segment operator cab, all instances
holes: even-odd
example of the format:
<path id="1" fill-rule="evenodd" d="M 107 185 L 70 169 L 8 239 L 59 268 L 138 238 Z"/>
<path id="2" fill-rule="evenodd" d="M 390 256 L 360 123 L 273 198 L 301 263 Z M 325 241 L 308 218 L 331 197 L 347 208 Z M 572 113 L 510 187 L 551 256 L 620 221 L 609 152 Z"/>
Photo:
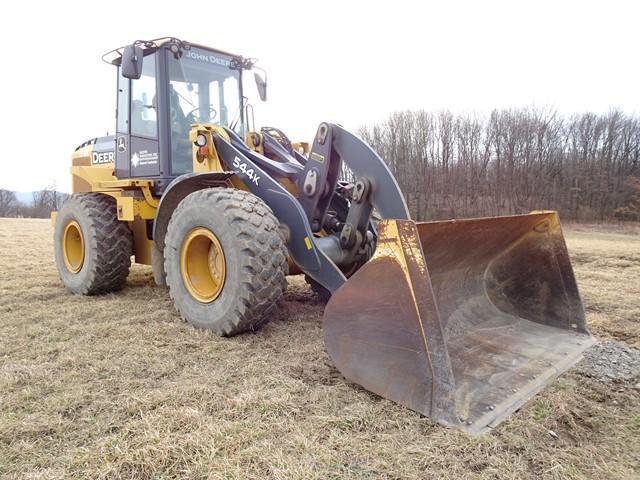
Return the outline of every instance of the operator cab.
<path id="1" fill-rule="evenodd" d="M 242 89 L 243 72 L 253 67 L 254 61 L 239 56 L 170 38 L 147 41 L 138 41 L 131 45 L 113 50 L 103 56 L 104 61 L 118 66 L 116 146 L 115 176 L 119 178 L 153 178 L 159 194 L 173 178 L 192 171 L 192 146 L 188 136 L 193 123 L 204 123 L 228 127 L 243 137 L 246 132 L 246 103 Z M 262 99 L 267 88 L 262 78 L 255 76 Z"/>

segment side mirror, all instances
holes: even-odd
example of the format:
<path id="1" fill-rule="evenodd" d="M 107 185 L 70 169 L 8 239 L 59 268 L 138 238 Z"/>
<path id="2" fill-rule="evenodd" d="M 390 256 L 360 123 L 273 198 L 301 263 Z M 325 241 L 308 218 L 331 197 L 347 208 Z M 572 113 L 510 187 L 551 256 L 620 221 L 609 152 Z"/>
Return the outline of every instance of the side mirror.
<path id="1" fill-rule="evenodd" d="M 266 79 L 263 78 L 259 73 L 255 72 L 254 73 L 254 77 L 259 95 L 259 96 L 262 101 L 266 101 L 267 97 L 267 84 Z"/>
<path id="2" fill-rule="evenodd" d="M 123 77 L 131 79 L 139 79 L 142 73 L 143 59 L 143 51 L 141 47 L 134 45 L 129 45 L 124 48 L 121 60 L 121 69 Z"/>

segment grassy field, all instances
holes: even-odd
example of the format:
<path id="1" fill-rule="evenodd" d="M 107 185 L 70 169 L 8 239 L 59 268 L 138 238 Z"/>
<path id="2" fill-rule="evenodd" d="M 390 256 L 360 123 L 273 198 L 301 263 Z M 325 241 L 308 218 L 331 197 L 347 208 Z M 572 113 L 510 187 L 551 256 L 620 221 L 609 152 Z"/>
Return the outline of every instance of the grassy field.
<path id="1" fill-rule="evenodd" d="M 291 278 L 282 316 L 257 333 L 222 339 L 190 327 L 176 315 L 165 289 L 155 287 L 149 267 L 135 266 L 122 293 L 86 298 L 70 295 L 61 285 L 53 262 L 52 231 L 48 221 L 0 219 L 0 478 L 210 478 L 214 479 L 445 478 L 638 478 L 640 474 L 640 390 L 627 384 L 607 385 L 569 371 L 487 436 L 475 438 L 436 425 L 431 421 L 346 382 L 333 367 L 322 345 L 321 322 L 322 307 L 298 276 Z M 640 347 L 640 234 L 636 231 L 570 225 L 567 238 L 592 332 L 600 338 L 613 338 Z"/>

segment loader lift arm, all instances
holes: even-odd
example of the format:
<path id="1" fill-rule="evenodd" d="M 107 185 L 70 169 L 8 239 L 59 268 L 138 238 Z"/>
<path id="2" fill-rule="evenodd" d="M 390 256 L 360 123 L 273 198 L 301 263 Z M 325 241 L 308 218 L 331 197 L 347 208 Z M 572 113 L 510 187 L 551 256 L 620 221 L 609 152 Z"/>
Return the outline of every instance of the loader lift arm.
<path id="1" fill-rule="evenodd" d="M 335 291 L 345 282 L 346 278 L 335 264 L 322 250 L 315 245 L 313 233 L 306 216 L 300 205 L 290 193 L 255 162 L 252 158 L 256 154 L 247 149 L 239 138 L 232 131 L 228 130 L 231 143 L 218 134 L 213 136 L 217 152 L 226 169 L 234 172 L 241 178 L 252 193 L 261 198 L 268 204 L 282 225 L 286 225 L 288 232 L 287 245 L 291 255 L 298 266 L 315 280 L 331 291 Z M 246 172 L 252 169 L 252 179 L 247 178 Z"/>
<path id="2" fill-rule="evenodd" d="M 250 190 L 270 205 L 279 221 L 289 229 L 288 247 L 294 260 L 301 270 L 331 292 L 336 291 L 347 279 L 338 266 L 353 263 L 367 242 L 373 240 L 368 232 L 373 208 L 377 209 L 381 214 L 403 219 L 409 217 L 407 206 L 395 179 L 380 157 L 360 139 L 336 124 L 322 123 L 319 127 L 312 149 L 303 171 L 299 178 L 300 198 L 296 199 L 267 172 L 258 165 L 259 153 L 251 150 L 233 131 L 226 129 L 229 141 L 220 135 L 214 135 L 215 147 L 225 168 L 236 173 Z M 324 227 L 327 212 L 335 191 L 342 161 L 360 178 L 356 181 L 347 219 L 338 236 L 330 235 L 319 237 L 313 235 Z M 251 169 L 253 173 L 249 179 L 245 173 Z"/>
<path id="3" fill-rule="evenodd" d="M 324 189 L 320 188 L 316 189 L 313 195 L 309 195 L 300 201 L 312 224 L 316 221 L 321 222 L 326 211 L 337 181 L 337 174 L 332 173 L 340 170 L 340 162 L 344 162 L 351 170 L 357 179 L 368 179 L 371 185 L 371 204 L 383 218 L 404 219 L 410 218 L 405 200 L 397 181 L 384 162 L 373 149 L 358 137 L 339 125 L 324 122 L 320 124 L 305 167 L 304 182 L 310 177 L 315 176 L 312 172 L 316 171 L 321 185 L 325 182 Z"/>

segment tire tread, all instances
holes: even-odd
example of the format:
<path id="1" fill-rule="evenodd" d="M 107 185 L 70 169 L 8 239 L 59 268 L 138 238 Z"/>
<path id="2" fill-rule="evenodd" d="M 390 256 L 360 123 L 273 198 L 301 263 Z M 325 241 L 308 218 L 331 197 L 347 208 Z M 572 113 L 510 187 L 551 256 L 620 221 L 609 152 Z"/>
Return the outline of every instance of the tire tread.
<path id="1" fill-rule="evenodd" d="M 83 236 L 90 236 L 84 239 L 85 245 L 94 246 L 94 251 L 85 253 L 85 262 L 87 255 L 96 255 L 91 270 L 76 293 L 87 295 L 96 295 L 120 290 L 124 285 L 130 269 L 133 246 L 132 234 L 127 224 L 118 220 L 116 203 L 113 197 L 98 193 L 80 193 L 72 196 L 67 202 L 74 202 L 76 207 L 83 211 L 89 220 L 89 232 L 83 232 Z"/>
<path id="2" fill-rule="evenodd" d="M 239 293 L 232 314 L 228 315 L 212 328 L 218 334 L 228 336 L 250 330 L 256 330 L 273 316 L 287 286 L 286 276 L 288 267 L 287 258 L 288 253 L 277 219 L 269 207 L 258 197 L 248 192 L 231 188 L 210 188 L 195 192 L 187 196 L 178 206 L 173 214 L 167 230 L 167 239 L 171 236 L 174 218 L 178 217 L 193 204 L 210 204 L 213 212 L 220 212 L 227 222 L 239 231 L 235 237 L 239 252 L 243 252 L 240 270 L 249 274 L 242 277 Z M 170 295 L 183 319 L 190 321 L 180 309 L 175 297 L 177 290 L 169 284 Z M 165 254 L 165 271 L 168 271 L 170 258 Z"/>

